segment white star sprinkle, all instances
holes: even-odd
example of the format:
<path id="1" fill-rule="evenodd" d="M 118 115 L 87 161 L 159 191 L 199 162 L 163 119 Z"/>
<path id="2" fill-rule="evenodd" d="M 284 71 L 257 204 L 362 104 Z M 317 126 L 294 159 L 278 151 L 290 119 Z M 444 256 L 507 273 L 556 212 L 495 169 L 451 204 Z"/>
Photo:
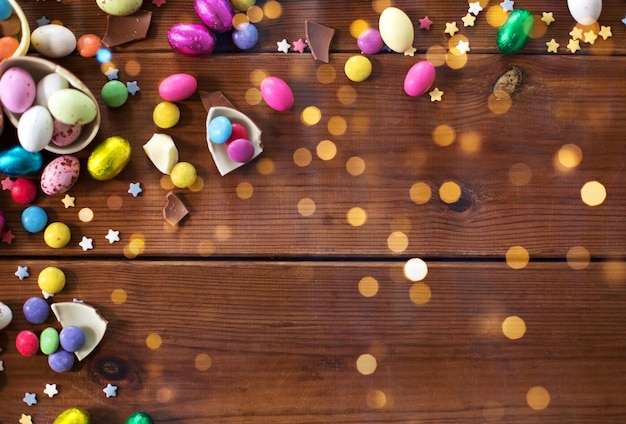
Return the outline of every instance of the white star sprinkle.
<path id="1" fill-rule="evenodd" d="M 130 183 L 130 186 L 128 192 L 129 193 L 135 197 L 137 197 L 143 190 L 141 187 L 140 182 L 136 182 L 134 183 Z"/>
<path id="2" fill-rule="evenodd" d="M 21 280 L 23 280 L 25 278 L 29 277 L 29 273 L 28 266 L 19 266 L 18 264 L 18 268 L 16 272 L 15 271 L 15 276 L 16 276 Z"/>
<path id="3" fill-rule="evenodd" d="M 114 230 L 109 228 L 108 233 L 105 237 L 109 242 L 111 245 L 112 243 L 120 241 L 119 235 L 119 231 Z"/>
<path id="4" fill-rule="evenodd" d="M 55 395 L 59 393 L 56 384 L 46 384 L 46 387 L 44 391 L 43 392 L 48 395 L 48 397 L 52 398 Z"/>
<path id="5" fill-rule="evenodd" d="M 504 0 L 504 1 L 500 3 L 500 5 L 505 12 L 512 12 L 514 9 L 514 1 L 510 0 Z"/>
<path id="6" fill-rule="evenodd" d="M 470 3 L 469 4 L 468 13 L 470 13 L 474 15 L 478 15 L 483 9 L 479 1 L 474 2 Z"/>
<path id="7" fill-rule="evenodd" d="M 36 394 L 34 393 L 32 393 L 26 392 L 24 397 L 23 400 L 28 406 L 33 406 L 31 405 L 37 404 Z"/>
<path id="8" fill-rule="evenodd" d="M 277 42 L 277 50 L 280 52 L 288 53 L 289 49 L 291 45 L 286 39 L 281 40 L 283 41 Z"/>
<path id="9" fill-rule="evenodd" d="M 81 242 L 78 244 L 82 247 L 83 251 L 87 251 L 88 250 L 93 249 L 93 239 L 85 236 L 83 236 Z"/>
<path id="10" fill-rule="evenodd" d="M 117 386 L 115 386 L 109 383 L 103 390 L 103 391 L 108 399 L 110 397 L 114 397 L 118 394 L 116 392 L 117 390 Z"/>
<path id="11" fill-rule="evenodd" d="M 456 49 L 460 51 L 462 53 L 466 53 L 470 51 L 469 42 L 470 41 L 459 40 L 458 45 L 457 43 Z"/>

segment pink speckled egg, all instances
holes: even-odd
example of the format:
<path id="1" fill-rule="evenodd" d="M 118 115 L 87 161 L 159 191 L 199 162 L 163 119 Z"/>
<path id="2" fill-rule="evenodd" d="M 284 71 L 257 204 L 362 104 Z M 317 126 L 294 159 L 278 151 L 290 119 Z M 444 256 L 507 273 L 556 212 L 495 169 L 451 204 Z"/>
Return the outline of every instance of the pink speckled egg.
<path id="1" fill-rule="evenodd" d="M 194 3 L 195 9 L 197 14 L 207 27 L 217 32 L 221 33 L 230 30 L 232 27 L 232 22 L 234 15 L 234 11 L 229 1 L 227 0 L 195 0 Z"/>
<path id="2" fill-rule="evenodd" d="M 6 70 L 0 79 L 0 100 L 5 109 L 13 113 L 19 114 L 25 112 L 33 103 L 36 97 L 36 85 L 33 78 L 28 71 L 18 67 L 13 67 Z"/>
<path id="3" fill-rule="evenodd" d="M 62 147 L 70 145 L 74 142 L 79 138 L 82 131 L 83 125 L 77 124 L 66 124 L 59 121 L 55 119 L 53 123 L 53 133 L 51 141 L 54 145 Z"/>
<path id="4" fill-rule="evenodd" d="M 415 97 L 424 94 L 434 82 L 436 74 L 434 66 L 429 61 L 420 61 L 413 65 L 409 70 L 406 75 L 404 83 L 404 91 L 410 96 Z"/>
<path id="5" fill-rule="evenodd" d="M 294 96 L 292 91 L 288 84 L 280 78 L 274 77 L 267 77 L 261 82 L 260 89 L 263 100 L 272 108 L 278 111 L 286 111 L 292 108 L 294 104 Z"/>
<path id="6" fill-rule="evenodd" d="M 176 73 L 169 76 L 162 80 L 158 88 L 159 95 L 166 101 L 173 102 L 178 102 L 186 99 L 195 93 L 197 86 L 197 81 L 195 77 L 186 73 Z"/>
<path id="7" fill-rule="evenodd" d="M 80 168 L 79 160 L 75 156 L 69 155 L 64 155 L 58 157 L 50 162 L 44 169 L 41 176 L 41 180 L 40 184 L 43 192 L 48 195 L 52 195 L 67 192 L 76 182 L 79 176 Z"/>
<path id="8" fill-rule="evenodd" d="M 207 27 L 201 24 L 193 23 L 177 23 L 170 28 L 168 32 L 168 41 L 173 50 L 180 54 L 187 56 L 203 56 L 210 55 L 214 50 L 216 42 L 216 37 Z"/>

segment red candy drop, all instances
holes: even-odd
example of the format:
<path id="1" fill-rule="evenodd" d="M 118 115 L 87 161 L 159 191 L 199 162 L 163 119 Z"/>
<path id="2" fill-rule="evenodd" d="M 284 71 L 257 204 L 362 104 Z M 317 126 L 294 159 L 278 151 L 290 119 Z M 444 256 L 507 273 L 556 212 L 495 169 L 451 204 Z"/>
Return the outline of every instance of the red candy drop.
<path id="1" fill-rule="evenodd" d="M 28 204 L 34 201 L 36 197 L 37 193 L 37 187 L 35 183 L 31 180 L 26 178 L 18 178 L 13 184 L 11 188 L 11 196 L 16 203 L 23 204 Z"/>
<path id="2" fill-rule="evenodd" d="M 38 338 L 36 334 L 29 330 L 24 330 L 17 334 L 16 341 L 16 347 L 19 353 L 25 356 L 34 356 L 38 352 L 40 343 Z"/>

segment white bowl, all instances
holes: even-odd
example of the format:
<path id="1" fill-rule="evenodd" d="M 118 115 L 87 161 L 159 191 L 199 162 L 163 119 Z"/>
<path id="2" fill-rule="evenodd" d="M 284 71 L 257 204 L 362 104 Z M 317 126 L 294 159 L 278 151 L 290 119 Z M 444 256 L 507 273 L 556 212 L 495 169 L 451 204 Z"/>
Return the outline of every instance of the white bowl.
<path id="1" fill-rule="evenodd" d="M 76 76 L 66 69 L 48 60 L 36 57 L 24 56 L 20 57 L 13 57 L 0 62 L 0 77 L 8 69 L 12 67 L 19 67 L 28 71 L 34 79 L 36 83 L 47 74 L 56 73 L 62 76 L 69 82 L 70 86 L 81 91 L 90 97 L 96 106 L 96 116 L 93 121 L 83 126 L 80 136 L 77 140 L 66 146 L 59 146 L 49 143 L 44 149 L 51 152 L 59 154 L 72 154 L 81 151 L 90 144 L 97 134 L 100 126 L 101 116 L 97 100 L 86 85 Z M 12 124 L 17 127 L 21 114 L 15 114 L 5 109 L 5 113 Z"/>
<path id="2" fill-rule="evenodd" d="M 214 106 L 209 109 L 206 122 L 208 148 L 220 173 L 222 176 L 246 164 L 241 162 L 235 162 L 228 156 L 226 144 L 216 144 L 209 139 L 208 131 L 208 127 L 213 118 L 220 116 L 226 117 L 233 123 L 239 123 L 244 126 L 248 134 L 248 139 L 254 147 L 254 153 L 250 161 L 257 157 L 263 150 L 263 145 L 261 141 L 261 131 L 256 125 L 248 116 L 237 110 L 232 108 L 221 106 Z"/>
<path id="3" fill-rule="evenodd" d="M 20 36 L 20 42 L 17 49 L 12 56 L 13 57 L 22 56 L 26 55 L 29 49 L 30 45 L 30 29 L 27 18 L 22 10 L 18 4 L 15 0 L 7 0 L 13 9 L 13 11 L 17 16 L 19 20 L 21 25 Z"/>

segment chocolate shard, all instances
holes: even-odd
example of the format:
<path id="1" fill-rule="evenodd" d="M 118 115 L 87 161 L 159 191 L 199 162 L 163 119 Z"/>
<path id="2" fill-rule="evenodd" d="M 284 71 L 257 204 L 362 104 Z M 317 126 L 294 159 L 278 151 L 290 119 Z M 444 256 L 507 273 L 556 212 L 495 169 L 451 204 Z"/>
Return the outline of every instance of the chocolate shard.
<path id="1" fill-rule="evenodd" d="M 305 20 L 305 35 L 313 57 L 317 60 L 327 63 L 329 62 L 329 50 L 335 31 L 334 29 L 325 26 L 311 21 Z"/>
<path id="2" fill-rule="evenodd" d="M 163 210 L 163 217 L 168 223 L 174 227 L 176 227 L 181 220 L 188 215 L 188 209 L 179 198 L 171 191 L 166 194 L 166 204 Z"/>
<path id="3" fill-rule="evenodd" d="M 198 91 L 200 98 L 205 109 L 208 114 L 211 107 L 218 106 L 228 107 L 234 109 L 236 109 L 232 103 L 225 97 L 223 93 L 219 91 L 211 92 L 202 91 Z"/>
<path id="4" fill-rule="evenodd" d="M 128 16 L 119 16 L 107 15 L 107 26 L 104 37 L 102 39 L 102 43 L 109 48 L 133 41 L 145 39 L 151 22 L 152 12 L 145 10 L 140 10 Z"/>

